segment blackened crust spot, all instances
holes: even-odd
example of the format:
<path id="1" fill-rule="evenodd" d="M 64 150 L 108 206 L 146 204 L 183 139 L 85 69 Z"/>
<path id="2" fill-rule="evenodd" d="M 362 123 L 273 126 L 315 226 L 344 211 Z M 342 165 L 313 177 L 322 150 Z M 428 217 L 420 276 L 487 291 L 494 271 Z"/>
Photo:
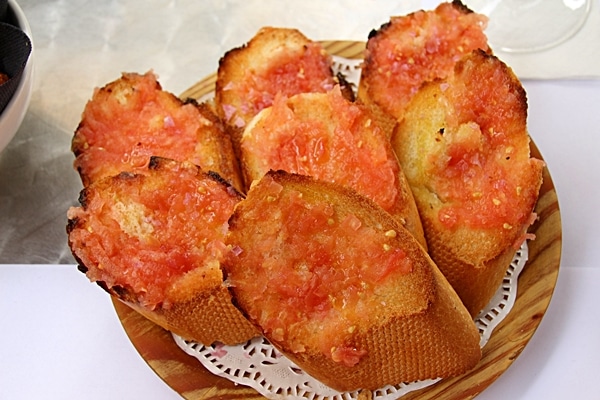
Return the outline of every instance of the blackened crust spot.
<path id="1" fill-rule="evenodd" d="M 232 194 L 238 197 L 244 197 L 232 184 L 215 171 L 210 170 L 206 173 L 210 178 L 222 185 L 226 186 L 228 193 Z"/>
<path id="2" fill-rule="evenodd" d="M 368 37 L 368 39 L 371 39 L 379 34 L 380 32 L 384 30 L 391 25 L 391 22 L 387 22 L 383 24 L 382 24 L 379 29 L 373 29 L 369 32 Z"/>
<path id="3" fill-rule="evenodd" d="M 85 274 L 88 272 L 88 268 L 85 266 L 81 264 L 78 264 L 77 267 L 77 269 L 81 272 Z"/>
<path id="4" fill-rule="evenodd" d="M 148 169 L 153 170 L 159 170 L 165 168 L 169 168 L 169 165 L 181 164 L 182 165 L 186 163 L 184 162 L 180 162 L 169 158 L 158 156 L 151 156 L 149 162 Z"/>
<path id="5" fill-rule="evenodd" d="M 148 168 L 151 170 L 155 170 L 159 168 L 161 161 L 162 158 L 157 156 L 151 156 Z"/>
<path id="6" fill-rule="evenodd" d="M 109 288 L 105 281 L 99 280 L 94 282 L 105 291 L 110 294 L 115 296 L 124 301 L 135 302 L 136 300 L 135 296 L 132 291 L 125 287 L 119 285 L 115 285 Z"/>
<path id="7" fill-rule="evenodd" d="M 110 294 L 111 292 L 106 283 L 107 282 L 101 281 L 96 281 L 96 284 L 108 293 Z"/>
<path id="8" fill-rule="evenodd" d="M 121 298 L 123 298 L 127 296 L 128 295 L 128 291 L 123 287 L 118 285 L 116 285 L 111 288 L 112 292 Z"/>
<path id="9" fill-rule="evenodd" d="M 460 0 L 453 0 L 452 4 L 454 8 L 461 12 L 461 13 L 466 14 L 473 13 L 473 11 L 469 8 Z"/>
<path id="10" fill-rule="evenodd" d="M 352 83 L 347 80 L 345 76 L 345 75 L 340 72 L 336 73 L 336 77 L 340 86 L 343 97 L 347 99 L 347 100 L 351 102 L 355 102 L 356 98 L 355 97 L 354 91 L 352 87 Z"/>
<path id="11" fill-rule="evenodd" d="M 228 58 L 232 57 L 232 54 L 238 53 L 242 51 L 249 46 L 248 45 L 247 43 L 241 46 L 231 49 L 225 52 L 223 56 L 219 59 L 219 68 L 223 67 L 227 62 Z"/>
<path id="12" fill-rule="evenodd" d="M 222 184 L 229 185 L 228 181 L 223 178 L 220 174 L 214 171 L 210 170 L 207 173 L 211 179 L 212 179 Z"/>
<path id="13" fill-rule="evenodd" d="M 88 190 L 85 188 L 81 190 L 78 199 L 78 201 L 84 209 L 87 208 L 88 204 Z"/>
<path id="14" fill-rule="evenodd" d="M 67 234 L 69 234 L 76 228 L 80 221 L 77 217 L 70 219 L 69 218 L 67 222 L 66 229 Z"/>
<path id="15" fill-rule="evenodd" d="M 78 139 L 78 134 L 81 129 L 86 125 L 84 124 L 82 120 L 78 125 L 75 131 L 75 133 L 71 141 L 71 150 L 75 156 L 76 157 L 77 157 L 83 153 L 82 147 L 79 142 Z"/>
<path id="16" fill-rule="evenodd" d="M 197 100 L 193 98 L 189 98 L 188 96 L 183 102 L 184 105 L 191 104 L 195 106 L 199 106 L 199 104 Z"/>
<path id="17" fill-rule="evenodd" d="M 120 299 L 127 302 L 135 303 L 138 302 L 137 297 L 131 287 L 127 286 L 116 285 L 111 288 L 110 293 L 116 296 Z"/>
<path id="18" fill-rule="evenodd" d="M 136 174 L 128 171 L 122 171 L 124 172 L 120 172 L 117 176 L 119 179 L 128 180 L 135 178 L 135 177 L 139 175 Z"/>

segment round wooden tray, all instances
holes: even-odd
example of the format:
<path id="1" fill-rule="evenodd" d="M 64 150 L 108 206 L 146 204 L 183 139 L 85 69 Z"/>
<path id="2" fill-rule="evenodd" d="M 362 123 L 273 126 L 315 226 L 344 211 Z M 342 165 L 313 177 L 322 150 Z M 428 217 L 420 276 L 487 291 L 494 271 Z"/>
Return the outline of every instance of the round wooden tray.
<path id="1" fill-rule="evenodd" d="M 431 386 L 405 395 L 401 400 L 448 399 L 471 399 L 483 391 L 503 373 L 521 353 L 538 327 L 549 305 L 557 280 L 561 255 L 562 235 L 560 211 L 556 193 L 549 171 L 545 167 L 540 195 L 536 208 L 539 219 L 530 230 L 537 238 L 529 243 L 529 259 L 519 277 L 517 298 L 511 312 L 494 331 L 489 341 L 483 349 L 483 356 L 476 368 L 462 376 L 443 380 Z M 264 399 L 254 389 L 235 384 L 227 379 L 216 376 L 206 370 L 198 360 L 188 355 L 177 346 L 170 333 L 151 322 L 119 301 L 113 300 L 114 306 L 126 333 L 137 350 L 159 377 L 184 398 L 192 400 L 207 399 Z M 337 41 L 324 41 L 324 46 L 328 53 L 351 59 L 362 59 L 365 42 Z M 217 74 L 213 74 L 200 81 L 179 96 L 198 99 L 213 92 Z M 537 147 L 532 142 L 532 156 L 542 159 Z"/>

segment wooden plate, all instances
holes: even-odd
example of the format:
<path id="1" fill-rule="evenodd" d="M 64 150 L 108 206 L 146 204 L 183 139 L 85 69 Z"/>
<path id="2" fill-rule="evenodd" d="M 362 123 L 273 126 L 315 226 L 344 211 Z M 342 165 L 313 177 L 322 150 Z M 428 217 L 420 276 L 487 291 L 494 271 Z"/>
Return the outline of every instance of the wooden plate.
<path id="1" fill-rule="evenodd" d="M 482 359 L 475 369 L 464 375 L 455 378 L 443 380 L 432 386 L 404 395 L 401 400 L 428 399 L 470 399 L 482 392 L 506 370 L 524 349 L 539 325 L 547 309 L 555 287 L 559 270 L 562 240 L 561 218 L 557 196 L 549 171 L 545 167 L 540 195 L 536 208 L 539 218 L 530 231 L 536 235 L 536 239 L 529 242 L 529 259 L 519 277 L 517 298 L 511 312 L 494 331 L 489 341 L 483 349 Z M 164 330 L 117 300 L 113 300 L 115 309 L 128 336 L 137 350 L 159 377 L 185 398 L 190 400 L 209 399 L 263 399 L 253 388 L 237 385 L 226 379 L 218 377 L 207 371 L 198 360 L 184 353 L 175 343 L 170 333 Z M 324 47 L 332 54 L 353 59 L 361 59 L 365 43 L 346 41 L 324 41 Z M 198 82 L 182 94 L 182 98 L 200 98 L 214 91 L 216 73 Z M 532 142 L 532 156 L 542 159 L 537 147 Z"/>

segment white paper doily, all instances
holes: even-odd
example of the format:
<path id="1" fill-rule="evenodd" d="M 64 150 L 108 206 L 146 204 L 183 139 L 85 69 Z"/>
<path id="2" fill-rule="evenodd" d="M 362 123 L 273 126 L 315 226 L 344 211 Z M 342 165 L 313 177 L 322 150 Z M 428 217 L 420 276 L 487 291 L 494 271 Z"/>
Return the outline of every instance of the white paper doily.
<path id="1" fill-rule="evenodd" d="M 513 306 L 517 296 L 518 277 L 527 261 L 528 257 L 528 246 L 526 240 L 517 252 L 507 269 L 501 285 L 486 307 L 475 319 L 475 323 L 479 330 L 480 334 L 480 347 L 484 347 L 487 343 L 493 331 L 497 326 L 508 314 Z"/>
<path id="2" fill-rule="evenodd" d="M 187 341 L 176 335 L 173 336 L 178 346 L 188 354 L 196 358 L 212 373 L 242 385 L 250 386 L 269 399 L 326 400 L 349 400 L 358 398 L 359 391 L 341 393 L 324 385 L 303 371 L 272 346 L 266 339 L 259 337 L 251 340 L 244 344 L 233 346 L 221 345 L 205 346 L 195 342 Z M 526 241 L 516 253 L 513 260 L 507 269 L 502 283 L 488 305 L 475 320 L 480 333 L 480 347 L 485 346 L 496 326 L 507 316 L 514 304 L 517 294 L 518 277 L 528 258 L 528 247 Z M 373 400 L 386 400 L 397 399 L 407 393 L 436 383 L 439 379 L 389 385 L 373 392 Z"/>
<path id="3" fill-rule="evenodd" d="M 347 82 L 351 83 L 356 87 L 359 83 L 361 72 L 361 68 L 363 61 L 362 59 L 349 59 L 344 57 L 333 55 L 332 58 L 332 69 L 335 74 L 339 73 L 343 74 Z"/>

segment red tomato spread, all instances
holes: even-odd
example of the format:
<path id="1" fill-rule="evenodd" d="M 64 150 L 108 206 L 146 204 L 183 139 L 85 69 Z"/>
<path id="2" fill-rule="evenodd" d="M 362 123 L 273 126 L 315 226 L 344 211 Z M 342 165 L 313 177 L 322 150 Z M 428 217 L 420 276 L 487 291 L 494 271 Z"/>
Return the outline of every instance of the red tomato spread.
<path id="1" fill-rule="evenodd" d="M 250 316 L 258 319 L 261 327 L 275 340 L 286 340 L 295 352 L 304 352 L 303 340 L 308 337 L 307 330 L 314 336 L 316 330 L 319 341 L 316 345 L 324 355 L 349 366 L 356 364 L 366 352 L 351 345 L 352 333 L 358 324 L 368 320 L 373 311 L 373 302 L 380 302 L 373 294 L 376 287 L 384 284 L 394 275 L 411 273 L 412 265 L 406 254 L 394 241 L 395 234 L 391 231 L 385 232 L 366 225 L 354 214 L 345 214 L 329 203 L 306 201 L 302 193 L 291 189 L 283 191 L 281 185 L 267 176 L 260 182 L 269 190 L 261 191 L 262 201 L 257 201 L 242 223 L 255 225 L 249 243 L 231 243 L 240 247 L 234 262 L 242 266 L 228 275 L 232 285 L 242 292 L 251 304 Z"/>
<path id="2" fill-rule="evenodd" d="M 252 128 L 250 135 L 245 135 L 242 141 L 243 152 L 255 160 L 262 176 L 271 169 L 301 174 L 351 187 L 374 201 L 387 210 L 391 209 L 397 200 L 398 192 L 396 186 L 399 167 L 383 131 L 375 123 L 365 109 L 344 99 L 337 85 L 333 91 L 327 92 L 325 105 L 321 96 L 318 105 L 323 108 L 310 111 L 312 96 L 300 96 L 288 99 L 281 96 L 277 97 L 271 111 L 260 123 Z M 323 113 L 319 116 L 313 116 L 310 112 Z"/>
<path id="3" fill-rule="evenodd" d="M 331 90 L 335 83 L 331 70 L 331 60 L 319 43 L 308 43 L 300 54 L 293 52 L 281 52 L 275 55 L 269 60 L 269 64 L 266 68 L 259 70 L 248 70 L 241 80 L 227 84 L 224 90 L 229 90 L 237 92 L 237 97 L 243 99 L 240 111 L 244 114 L 255 115 L 263 109 L 270 106 L 278 94 L 288 97 L 301 93 L 324 92 Z M 226 119 L 230 120 L 236 112 L 233 108 L 223 105 Z M 242 121 L 232 121 L 240 127 L 246 124 Z"/>
<path id="4" fill-rule="evenodd" d="M 542 163 L 529 158 L 529 142 L 526 126 L 526 100 L 524 91 L 502 63 L 483 53 L 476 53 L 459 63 L 455 77 L 451 79 L 446 94 L 450 106 L 446 118 L 447 126 L 439 134 L 444 137 L 445 146 L 431 158 L 432 176 L 436 176 L 435 187 L 438 194 L 447 205 L 442 208 L 439 215 L 440 221 L 448 227 L 454 227 L 459 221 L 469 226 L 482 228 L 499 227 L 506 229 L 519 229 L 529 219 L 538 188 L 537 182 Z"/>
<path id="5" fill-rule="evenodd" d="M 102 177 L 115 175 L 122 171 L 141 171 L 147 167 L 150 156 L 159 156 L 203 165 L 203 161 L 196 149 L 198 142 L 198 131 L 203 125 L 212 123 L 201 116 L 195 104 L 184 104 L 172 94 L 162 90 L 153 73 L 149 72 L 143 75 L 132 73 L 124 74 L 122 78 L 96 91 L 93 97 L 87 104 L 82 116 L 82 120 L 73 140 L 73 149 L 77 157 L 75 164 L 76 168 L 92 182 Z"/>
<path id="6" fill-rule="evenodd" d="M 175 283 L 183 276 L 193 272 L 199 283 L 214 270 L 220 271 L 220 263 L 227 249 L 224 243 L 228 220 L 238 199 L 221 183 L 209 178 L 200 178 L 185 169 L 131 177 L 123 175 L 96 183 L 85 190 L 84 208 L 72 208 L 69 212 L 69 219 L 78 221 L 76 226 L 68 235 L 75 254 L 89 268 L 87 274 L 91 281 L 104 281 L 108 287 L 119 286 L 133 290 L 138 295 L 141 304 L 152 309 L 159 304 L 168 307 L 170 300 L 182 293 L 169 293 Z"/>
<path id="7" fill-rule="evenodd" d="M 385 111 L 398 118 L 402 115 L 404 109 L 414 94 L 423 83 L 438 78 L 444 78 L 452 72 L 454 65 L 462 55 L 467 54 L 476 49 L 488 49 L 487 39 L 483 32 L 487 20 L 485 16 L 473 13 L 449 3 L 442 3 L 433 11 L 418 11 L 406 16 L 394 17 L 378 31 L 372 35 L 367 44 L 365 68 L 363 76 L 367 77 L 369 88 L 369 96 Z"/>

